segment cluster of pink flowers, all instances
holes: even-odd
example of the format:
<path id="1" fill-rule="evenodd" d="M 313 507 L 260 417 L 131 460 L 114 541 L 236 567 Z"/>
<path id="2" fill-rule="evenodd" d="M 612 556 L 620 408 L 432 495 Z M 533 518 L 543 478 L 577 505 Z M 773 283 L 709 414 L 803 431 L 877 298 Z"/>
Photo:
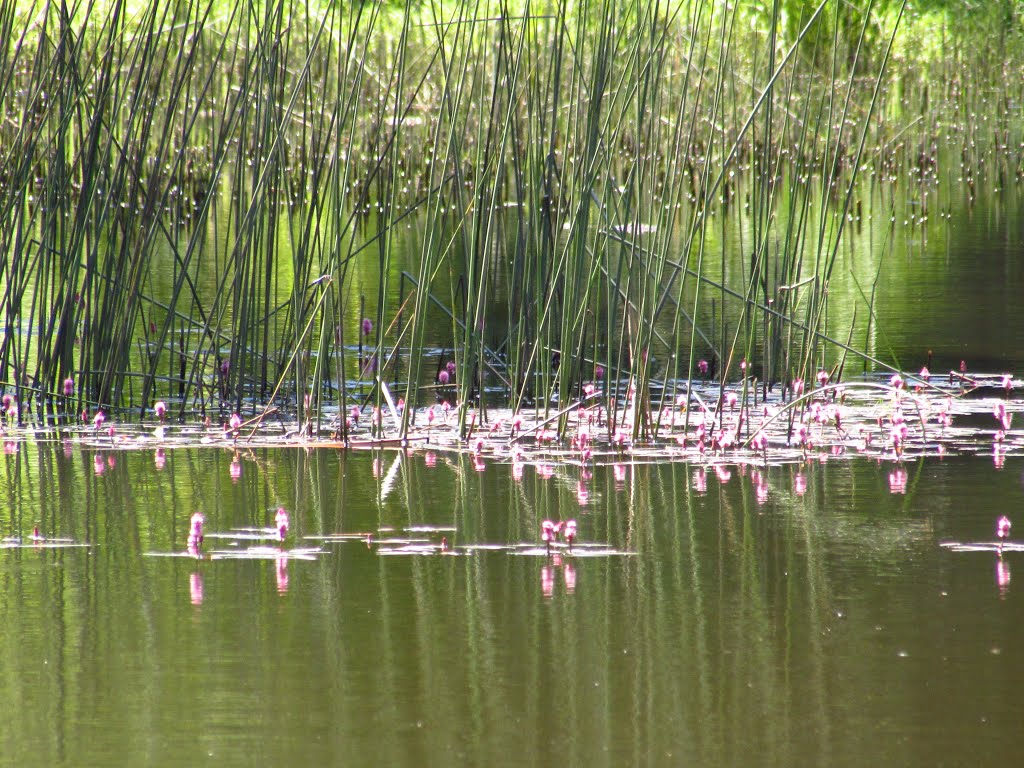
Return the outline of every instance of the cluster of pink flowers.
<path id="1" fill-rule="evenodd" d="M 542 521 L 541 532 L 541 538 L 548 548 L 562 536 L 570 549 L 577 535 L 577 525 L 574 519 L 556 522 L 546 519 Z"/>
<path id="2" fill-rule="evenodd" d="M 909 429 L 901 411 L 895 410 L 890 418 L 889 433 L 889 439 L 896 457 L 898 458 L 902 457 L 909 434 Z"/>

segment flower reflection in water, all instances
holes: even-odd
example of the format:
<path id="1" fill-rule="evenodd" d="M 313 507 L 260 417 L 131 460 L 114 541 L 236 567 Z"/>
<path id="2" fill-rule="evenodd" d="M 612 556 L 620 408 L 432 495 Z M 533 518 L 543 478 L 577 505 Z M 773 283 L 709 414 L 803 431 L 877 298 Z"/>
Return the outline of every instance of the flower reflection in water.
<path id="1" fill-rule="evenodd" d="M 1006 450 L 998 443 L 993 446 L 993 461 L 994 467 L 998 470 L 1004 469 L 1005 462 Z"/>
<path id="2" fill-rule="evenodd" d="M 190 598 L 191 604 L 197 606 L 203 604 L 203 581 L 200 572 L 193 572 L 190 576 Z"/>
<path id="3" fill-rule="evenodd" d="M 282 552 L 282 556 L 276 557 L 276 583 L 278 594 L 284 594 L 288 592 L 289 583 L 288 568 L 288 556 Z"/>
<path id="4" fill-rule="evenodd" d="M 694 474 L 693 479 L 693 487 L 696 493 L 703 495 L 707 492 L 707 478 L 705 470 L 702 468 L 698 468 Z"/>
<path id="5" fill-rule="evenodd" d="M 751 476 L 751 480 L 754 486 L 756 495 L 757 503 L 762 506 L 767 502 L 769 493 L 769 486 L 766 476 L 759 470 L 754 470 Z"/>
<path id="6" fill-rule="evenodd" d="M 553 565 L 543 565 L 541 572 L 541 582 L 542 592 L 545 599 L 552 599 L 554 590 L 554 575 L 555 571 Z"/>
<path id="7" fill-rule="evenodd" d="M 996 567 L 996 580 L 1000 595 L 1003 599 L 1008 594 L 1011 580 L 1011 571 L 1008 563 L 1001 555 L 997 558 Z"/>
<path id="8" fill-rule="evenodd" d="M 551 600 L 554 596 L 555 582 L 557 573 L 561 570 L 565 586 L 566 594 L 571 595 L 575 593 L 577 580 L 577 576 L 574 564 L 567 560 L 563 560 L 562 555 L 555 553 L 541 569 L 541 582 L 542 594 L 545 600 Z"/>
<path id="9" fill-rule="evenodd" d="M 563 575 L 567 594 L 574 594 L 576 587 L 576 572 L 572 563 L 566 562 L 563 568 Z"/>
<path id="10" fill-rule="evenodd" d="M 586 506 L 589 501 L 589 492 L 587 486 L 583 481 L 579 481 L 577 485 L 577 491 L 576 495 L 579 506 Z"/>
<path id="11" fill-rule="evenodd" d="M 908 472 L 901 467 L 889 473 L 888 478 L 890 494 L 906 494 L 908 478 Z"/>

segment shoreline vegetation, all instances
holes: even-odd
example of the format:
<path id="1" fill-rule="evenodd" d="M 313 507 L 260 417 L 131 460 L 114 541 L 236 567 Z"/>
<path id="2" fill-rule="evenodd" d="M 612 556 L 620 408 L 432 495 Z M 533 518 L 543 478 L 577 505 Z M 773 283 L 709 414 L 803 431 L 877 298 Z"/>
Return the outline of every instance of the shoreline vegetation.
<path id="1" fill-rule="evenodd" d="M 897 196 L 913 193 L 919 204 L 913 227 L 972 203 L 982 188 L 1016 186 L 1024 174 L 1020 22 L 1012 5 L 880 2 L 670 3 L 360 3 L 327 5 L 178 2 L 166 4 L 0 2 L 0 150 L 0 394 L 5 395 L 6 438 L 24 423 L 65 426 L 91 422 L 99 410 L 146 417 L 156 401 L 168 404 L 174 433 L 221 444 L 245 441 L 220 427 L 235 413 L 244 425 L 276 420 L 279 435 L 347 446 L 439 442 L 483 455 L 560 446 L 562 460 L 582 463 L 640 446 L 713 456 L 734 450 L 804 457 L 817 445 L 863 446 L 899 458 L 964 438 L 946 420 L 972 408 L 964 370 L 939 387 L 926 375 L 889 380 L 901 367 L 858 346 L 854 332 L 874 317 L 875 283 L 857 284 L 862 300 L 848 317 L 830 313 L 829 288 L 844 246 L 870 216 L 889 218 Z M 95 425 L 74 430 L 81 439 L 129 447 Z M 738 254 L 734 264 L 724 257 L 727 226 Z M 1000 394 L 1003 378 L 971 380 Z"/>
<path id="2" fill-rule="evenodd" d="M 546 477 L 558 465 L 576 469 L 584 482 L 597 466 L 647 463 L 651 461 L 690 461 L 710 466 L 739 464 L 756 468 L 861 457 L 894 464 L 896 491 L 906 489 L 906 464 L 928 457 L 984 456 L 1001 470 L 1007 457 L 1024 453 L 1024 439 L 1011 428 L 1019 402 L 1014 392 L 1021 383 L 1008 375 L 990 376 L 954 371 L 939 377 L 924 370 L 913 376 L 871 377 L 831 384 L 824 370 L 806 390 L 801 380 L 787 393 L 774 392 L 758 403 L 740 401 L 735 389 L 716 403 L 719 385 L 712 381 L 696 384 L 691 392 L 647 415 L 655 425 L 648 436 L 632 439 L 632 425 L 637 416 L 635 395 L 609 415 L 596 391 L 545 418 L 491 407 L 489 421 L 484 422 L 481 409 L 469 409 L 469 433 L 461 432 L 457 410 L 445 402 L 409 415 L 401 402 L 396 409 L 328 413 L 323 431 L 316 431 L 312 420 L 299 424 L 274 407 L 246 420 L 234 413 L 227 421 L 168 422 L 163 401 L 140 422 L 116 422 L 101 411 L 51 425 L 19 428 L 17 403 L 6 397 L 3 404 L 3 451 L 17 455 L 23 442 L 62 441 L 67 453 L 75 445 L 93 451 L 99 474 L 106 465 L 105 454 L 126 450 L 152 450 L 158 467 L 162 467 L 169 449 L 208 447 L 233 452 L 232 473 L 237 473 L 252 449 L 265 448 L 339 449 L 422 453 L 430 466 L 440 454 L 468 455 L 479 472 L 494 462 L 511 464 L 518 478 L 527 464 Z M 555 426 L 564 419 L 569 427 L 560 435 Z"/>

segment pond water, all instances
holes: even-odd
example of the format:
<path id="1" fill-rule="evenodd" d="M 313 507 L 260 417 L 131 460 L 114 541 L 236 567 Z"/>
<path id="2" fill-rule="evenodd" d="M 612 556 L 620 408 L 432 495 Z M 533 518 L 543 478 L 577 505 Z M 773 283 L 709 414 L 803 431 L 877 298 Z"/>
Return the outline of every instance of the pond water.
<path id="1" fill-rule="evenodd" d="M 6 503 L 0 512 L 0 536 L 23 538 L 0 549 L 0 762 L 12 765 L 734 765 L 1013 764 L 1017 751 L 1012 735 L 1024 718 L 1024 668 L 1013 660 L 1024 641 L 1022 553 L 954 552 L 942 542 L 993 542 L 996 519 L 1020 499 L 1022 478 L 1011 457 L 1002 471 L 975 457 L 907 462 L 905 482 L 890 482 L 895 463 L 851 460 L 763 467 L 701 467 L 684 463 L 602 465 L 587 479 L 575 468 L 491 463 L 478 472 L 468 456 L 277 449 L 232 452 L 209 448 L 167 450 L 159 469 L 153 451 L 102 452 L 78 445 L 40 441 L 0 458 Z M 538 544 L 544 518 L 578 520 L 578 546 L 547 557 Z M 216 536 L 271 526 L 279 504 L 291 512 L 291 528 L 284 543 Z M 190 515 L 199 508 L 207 515 L 202 559 L 184 554 Z M 304 559 L 281 556 L 298 548 L 323 550 Z M 27 541 L 36 523 L 45 542 Z"/>

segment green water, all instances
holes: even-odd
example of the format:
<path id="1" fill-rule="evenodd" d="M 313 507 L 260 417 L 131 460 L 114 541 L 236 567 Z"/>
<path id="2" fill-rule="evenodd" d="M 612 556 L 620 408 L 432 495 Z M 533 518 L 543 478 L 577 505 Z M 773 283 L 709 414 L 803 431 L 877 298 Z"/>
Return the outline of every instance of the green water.
<path id="1" fill-rule="evenodd" d="M 27 535 L 37 520 L 45 534 L 89 544 L 80 548 L 19 547 L 0 550 L 0 761 L 4 765 L 863 765 L 1014 764 L 1014 734 L 1024 718 L 1024 668 L 1013 660 L 1024 639 L 1020 588 L 1011 580 L 1022 554 L 1006 552 L 1000 578 L 994 553 L 952 553 L 939 542 L 992 540 L 996 516 L 1015 507 L 1021 484 L 1011 458 L 1002 472 L 979 458 L 909 464 L 906 494 L 890 493 L 891 464 L 854 461 L 715 472 L 684 464 L 598 466 L 581 487 L 578 468 L 558 468 L 549 479 L 527 464 L 518 481 L 509 465 L 493 463 L 479 473 L 467 458 L 415 455 L 264 450 L 241 454 L 239 481 L 231 481 L 231 454 L 208 448 L 169 451 L 160 470 L 151 451 L 94 454 L 77 446 L 43 443 L 0 458 L 7 503 L 0 514 L 3 536 Z M 208 559 L 232 542 L 207 536 L 204 560 L 150 556 L 184 550 L 190 513 L 204 510 L 208 534 L 271 524 L 278 503 L 293 512 L 286 548 L 316 545 L 315 535 L 377 531 L 375 544 L 361 539 L 327 543 L 315 561 Z M 581 543 L 606 543 L 630 555 L 550 557 L 481 550 L 459 555 L 380 555 L 387 537 L 448 538 L 457 554 L 466 545 L 536 542 L 545 517 L 578 519 Z M 402 534 L 401 529 L 420 526 L 456 529 Z"/>

